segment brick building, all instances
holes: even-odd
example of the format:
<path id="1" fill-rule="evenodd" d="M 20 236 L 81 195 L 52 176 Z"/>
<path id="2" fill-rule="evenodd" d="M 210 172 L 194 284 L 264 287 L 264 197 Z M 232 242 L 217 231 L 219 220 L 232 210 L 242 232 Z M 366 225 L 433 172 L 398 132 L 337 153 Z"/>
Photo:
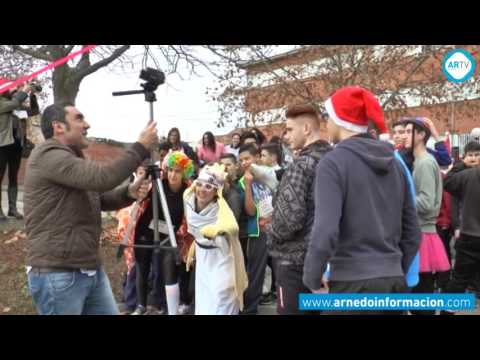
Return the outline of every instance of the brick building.
<path id="1" fill-rule="evenodd" d="M 276 81 L 274 72 L 278 69 L 292 71 L 302 69 L 297 75 L 297 79 L 314 97 L 313 101 L 321 106 L 331 93 L 331 87 L 327 86 L 328 74 L 320 76 L 309 70 L 309 65 L 323 61 L 322 50 L 325 46 L 305 46 L 298 49 L 263 60 L 245 63 L 241 67 L 245 70 L 248 84 L 250 85 L 244 94 L 245 100 L 245 110 L 248 116 L 268 137 L 280 134 L 282 130 L 283 116 L 287 106 L 304 101 L 302 98 L 286 91 L 285 86 Z M 409 96 L 405 99 L 406 106 L 389 106 L 384 113 L 388 124 L 402 116 L 422 116 L 432 118 L 441 134 L 447 131 L 456 134 L 468 133 L 472 128 L 480 127 L 480 88 L 478 78 L 479 71 L 478 66 L 475 72 L 473 85 L 450 97 L 449 93 L 434 104 L 428 104 L 423 100 Z M 441 61 L 446 50 L 442 48 L 442 53 L 436 53 L 421 64 L 421 69 L 417 70 L 409 81 L 421 87 L 431 86 L 447 82 L 441 70 Z M 405 70 L 399 65 L 399 71 L 395 73 L 396 80 L 407 75 L 410 60 L 422 53 L 422 46 L 410 46 L 409 53 L 397 61 L 396 66 L 405 62 Z M 475 55 L 478 64 L 480 58 L 478 52 L 479 46 L 460 46 Z M 330 51 L 342 52 L 342 46 L 328 45 Z M 384 81 L 390 86 L 393 92 L 395 80 L 385 77 Z M 218 138 L 228 143 L 231 132 Z M 376 94 L 381 102 L 388 93 Z M 382 46 L 370 46 L 370 49 L 381 50 Z M 361 82 L 353 84 L 369 88 Z M 455 47 L 448 45 L 448 50 Z M 452 86 L 452 92 L 457 91 Z M 381 61 L 378 66 L 382 66 Z"/>

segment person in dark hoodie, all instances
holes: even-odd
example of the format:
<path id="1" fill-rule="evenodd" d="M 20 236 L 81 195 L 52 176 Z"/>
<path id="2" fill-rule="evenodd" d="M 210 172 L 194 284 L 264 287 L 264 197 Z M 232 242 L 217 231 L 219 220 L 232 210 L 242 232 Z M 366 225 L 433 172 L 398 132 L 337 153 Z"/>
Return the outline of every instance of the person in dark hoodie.
<path id="1" fill-rule="evenodd" d="M 298 158 L 288 168 L 283 176 L 274 199 L 274 208 L 272 222 L 268 228 L 270 255 L 275 259 L 277 274 L 277 293 L 279 297 L 277 301 L 277 312 L 281 315 L 303 314 L 298 308 L 298 294 L 311 292 L 303 283 L 303 268 L 305 256 L 308 245 L 309 234 L 312 227 L 314 215 L 314 195 L 313 190 L 316 166 L 320 160 L 331 148 L 330 144 L 320 138 L 320 114 L 312 105 L 297 105 L 289 108 L 286 113 L 286 131 L 285 138 L 288 142 L 291 149 L 301 151 Z"/>
<path id="2" fill-rule="evenodd" d="M 455 245 L 456 252 L 456 256 L 451 280 L 444 289 L 446 293 L 461 293 L 465 291 L 471 283 L 475 282 L 476 279 L 480 274 L 480 167 L 473 160 L 470 164 L 464 160 L 455 164 L 445 178 L 444 187 L 451 195 L 460 198 L 462 219 L 460 227 L 460 236 Z M 477 143 L 469 143 L 466 149 L 470 153 L 480 153 L 480 145 Z M 445 314 L 448 312 L 441 312 Z"/>
<path id="3" fill-rule="evenodd" d="M 333 142 L 338 144 L 333 150 L 324 156 L 317 166 L 315 181 L 315 204 L 314 221 L 305 261 L 303 280 L 306 286 L 315 293 L 320 292 L 323 284 L 333 293 L 399 293 L 407 290 L 405 276 L 417 253 L 421 237 L 420 229 L 407 178 L 400 162 L 395 159 L 393 146 L 383 141 L 374 140 L 367 132 L 369 120 L 379 129 L 381 140 L 387 131 L 382 110 L 374 95 L 362 87 L 345 87 L 335 92 L 325 103 L 329 118 L 327 127 L 329 135 Z M 328 261 L 330 265 L 328 284 L 323 277 Z"/>

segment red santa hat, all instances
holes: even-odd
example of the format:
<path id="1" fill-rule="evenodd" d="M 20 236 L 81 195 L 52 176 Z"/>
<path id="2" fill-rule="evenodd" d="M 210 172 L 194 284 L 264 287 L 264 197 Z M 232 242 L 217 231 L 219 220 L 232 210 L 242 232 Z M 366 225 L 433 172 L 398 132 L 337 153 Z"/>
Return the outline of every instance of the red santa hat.
<path id="1" fill-rule="evenodd" d="M 338 125 L 352 132 L 361 133 L 367 132 L 368 128 L 368 122 L 372 121 L 379 131 L 381 140 L 388 140 L 389 136 L 384 117 L 383 111 L 375 95 L 369 91 L 361 87 L 353 86 L 338 89 L 325 103 L 325 107 L 331 119 Z"/>

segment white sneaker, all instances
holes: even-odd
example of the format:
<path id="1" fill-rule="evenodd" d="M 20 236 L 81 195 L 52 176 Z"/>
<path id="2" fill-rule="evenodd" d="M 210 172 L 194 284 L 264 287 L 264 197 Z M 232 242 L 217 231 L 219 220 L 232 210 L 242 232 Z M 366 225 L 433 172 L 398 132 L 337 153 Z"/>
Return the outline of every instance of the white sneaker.
<path id="1" fill-rule="evenodd" d="M 131 315 L 145 315 L 146 313 L 146 308 L 140 305 L 139 305 Z"/>
<path id="2" fill-rule="evenodd" d="M 188 305 L 182 304 L 180 305 L 179 306 L 178 311 L 178 315 L 186 315 L 188 314 L 190 310 L 190 306 Z"/>

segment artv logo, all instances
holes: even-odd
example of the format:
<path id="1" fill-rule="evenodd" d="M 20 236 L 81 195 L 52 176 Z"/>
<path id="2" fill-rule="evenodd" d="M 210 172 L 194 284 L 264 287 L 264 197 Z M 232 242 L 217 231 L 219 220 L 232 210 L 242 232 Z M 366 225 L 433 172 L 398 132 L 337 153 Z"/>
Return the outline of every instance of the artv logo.
<path id="1" fill-rule="evenodd" d="M 448 80 L 455 83 L 460 83 L 469 80 L 473 75 L 475 71 L 476 62 L 473 56 L 468 52 L 462 49 L 456 49 L 447 53 L 444 58 L 442 66 L 442 69 Z"/>

